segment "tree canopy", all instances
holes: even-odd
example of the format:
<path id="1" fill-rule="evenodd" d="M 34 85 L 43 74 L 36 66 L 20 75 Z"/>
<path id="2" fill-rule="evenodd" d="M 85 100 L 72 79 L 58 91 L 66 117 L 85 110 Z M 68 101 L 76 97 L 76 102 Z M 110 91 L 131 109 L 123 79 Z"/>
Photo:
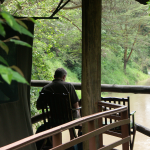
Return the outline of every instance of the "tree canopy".
<path id="1" fill-rule="evenodd" d="M 147 74 L 150 67 L 150 53 L 149 46 L 150 48 L 149 33 L 150 31 L 148 7 L 134 0 L 102 0 L 102 27 L 101 44 L 102 42 L 101 51 L 101 84 L 134 84 L 143 77 L 142 80 L 145 76 L 141 72 Z M 55 15 L 55 17 L 59 17 L 59 19 L 40 19 L 36 20 L 34 35 L 33 55 L 32 74 L 32 79 L 39 80 L 52 80 L 53 78 L 54 66 L 58 63 L 64 66 L 74 73 L 81 82 L 82 54 L 82 0 L 71 0 L 68 4 Z M 6 0 L 2 5 L 2 11 L 9 12 L 12 16 L 33 17 L 50 17 L 57 7 L 60 1 L 61 0 L 22 0 L 10 1 Z M 32 88 L 31 91 L 31 95 L 38 95 L 39 90 Z M 69 81 L 73 82 L 74 78 Z M 67 1 L 63 1 L 62 6 L 65 2 Z"/>

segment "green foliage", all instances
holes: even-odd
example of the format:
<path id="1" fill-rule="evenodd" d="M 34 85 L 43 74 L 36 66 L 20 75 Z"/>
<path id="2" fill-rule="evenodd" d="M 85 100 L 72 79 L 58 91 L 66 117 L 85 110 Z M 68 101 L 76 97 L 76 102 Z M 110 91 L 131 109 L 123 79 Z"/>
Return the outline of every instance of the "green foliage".
<path id="1" fill-rule="evenodd" d="M 118 53 L 122 55 L 123 63 L 129 65 L 130 65 L 130 62 L 135 61 L 137 61 L 132 59 L 139 57 L 137 58 L 141 61 L 138 61 L 139 65 L 145 65 L 148 61 L 142 57 L 147 57 L 149 42 L 149 32 L 150 34 L 149 17 L 147 11 L 147 6 L 141 5 L 135 1 L 126 0 L 125 4 L 123 0 L 117 1 L 111 1 L 111 5 L 105 0 L 103 2 L 103 3 L 102 26 L 102 46 L 110 49 L 116 53 Z M 116 45 L 120 46 L 123 51 L 120 51 L 120 49 L 116 49 Z M 136 57 L 132 56 L 134 55 L 138 56 Z M 115 52 L 118 51 L 120 52 Z M 122 52 L 123 54 L 120 53 Z"/>
<path id="2" fill-rule="evenodd" d="M 8 12 L 2 11 L 1 10 L 0 14 L 6 21 L 7 24 L 14 30 L 19 32 L 20 33 L 27 35 L 31 37 L 33 37 L 33 35 L 27 30 L 22 26 L 18 24 L 15 20 L 13 16 L 11 16 Z M 19 21 L 20 22 L 23 24 L 25 24 L 23 22 Z"/>
<path id="3" fill-rule="evenodd" d="M 150 53 L 149 46 L 150 41 L 149 34 L 150 30 L 149 21 L 149 17 L 147 11 L 147 6 L 140 5 L 135 1 L 134 1 L 126 0 L 128 1 L 120 0 L 115 1 L 111 0 L 103 0 L 102 27 L 102 37 L 101 70 L 101 74 L 102 84 L 131 84 L 133 85 L 140 80 L 147 78 L 149 77 L 142 73 L 144 65 L 150 67 Z M 66 69 L 68 73 L 67 80 L 69 82 L 81 82 L 81 77 L 82 47 L 81 49 L 82 42 L 81 38 L 82 30 L 82 20 L 81 7 L 77 7 L 76 9 L 63 9 L 55 15 L 60 19 L 50 20 L 37 20 L 37 24 L 35 26 L 34 36 L 33 55 L 32 79 L 37 80 L 52 80 L 55 69 L 59 67 L 62 67 Z M 19 0 L 17 1 L 13 1 L 10 3 L 4 3 L 5 7 L 3 9 L 5 13 L 6 10 L 13 14 L 19 16 L 39 16 L 45 17 L 50 16 L 57 6 L 60 0 L 51 0 L 39 1 L 33 0 L 29 1 L 23 0 Z M 42 88 L 37 88 L 31 87 L 31 110 L 32 115 L 34 115 L 41 112 L 37 112 L 35 107 L 35 103 L 38 97 L 39 92 Z M 77 6 L 82 4 L 80 0 L 72 1 L 65 7 L 72 7 Z M 123 71 L 123 66 L 124 62 L 128 57 L 132 49 L 134 49 L 127 63 L 127 68 L 125 75 Z M 3 27 L 1 22 L 0 27 L 0 33 L 5 36 L 5 32 L 1 30 Z M 4 42 L 0 44 L 1 48 L 3 46 L 6 52 L 7 50 Z M 79 98 L 81 98 L 81 92 L 78 91 Z M 26 28 L 22 23 L 18 22 L 20 26 L 21 25 Z M 1 62 L 5 63 L 4 59 L 0 59 Z M 17 30 L 23 31 L 19 29 Z M 125 51 L 127 52 L 125 55 Z"/>
<path id="4" fill-rule="evenodd" d="M 140 70 L 139 65 L 132 61 L 132 63 L 131 61 L 127 67 L 127 71 L 125 75 L 122 68 L 123 64 L 122 61 L 122 57 L 119 57 L 119 55 L 116 56 L 115 54 L 116 54 L 115 52 L 111 52 L 111 50 L 110 49 L 106 49 L 102 48 L 102 52 L 104 53 L 101 58 L 101 83 L 104 84 L 111 84 L 128 85 L 134 85 L 139 81 L 147 79 L 149 77 L 148 75 L 144 75 Z"/>
<path id="5" fill-rule="evenodd" d="M 6 60 L 1 56 L 0 57 L 0 62 L 1 62 L 7 66 L 8 66 L 8 64 Z"/>
<path id="6" fill-rule="evenodd" d="M 0 74 L 3 79 L 9 84 L 11 84 L 11 81 L 14 80 L 18 82 L 24 83 L 28 84 L 28 83 L 22 75 L 21 75 L 17 72 L 8 67 L 3 66 L 5 65 L 0 65 Z"/>
<path id="7" fill-rule="evenodd" d="M 5 42 L 0 41 L 0 46 L 8 55 L 9 50 L 8 46 L 4 43 Z"/>
<path id="8" fill-rule="evenodd" d="M 11 39 L 10 38 L 10 42 L 14 42 L 16 44 L 24 46 L 31 47 L 31 45 L 25 42 L 19 40 Z"/>
<path id="9" fill-rule="evenodd" d="M 143 66 L 143 73 L 148 74 L 147 66 Z"/>
<path id="10" fill-rule="evenodd" d="M 15 66 L 9 66 L 6 60 L 1 56 L 0 57 L 0 63 L 1 61 L 4 65 L 1 64 L 0 67 L 0 74 L 4 81 L 6 81 L 10 85 L 12 80 L 16 80 L 18 82 L 24 83 L 28 84 L 24 77 L 23 77 L 22 73 L 19 68 L 18 68 Z M 18 31 L 20 33 L 33 37 L 33 35 L 26 29 L 22 26 L 26 26 L 22 21 L 18 20 L 18 22 L 22 25 L 19 25 L 12 15 L 5 11 L 0 11 L 0 15 L 2 16 L 4 20 L 0 20 L 0 36 L 1 34 L 4 38 L 6 34 L 6 33 L 4 29 L 3 24 L 5 23 L 10 26 L 13 30 Z M 11 42 L 15 42 L 13 43 L 21 45 L 31 47 L 28 43 L 21 41 L 20 42 L 19 37 L 15 36 L 9 39 L 4 40 L 6 41 L 1 41 L 0 39 L 0 46 L 7 54 L 9 53 L 9 49 L 7 45 L 4 43 L 9 41 Z M 13 38 L 17 38 L 19 40 L 12 39 Z"/>

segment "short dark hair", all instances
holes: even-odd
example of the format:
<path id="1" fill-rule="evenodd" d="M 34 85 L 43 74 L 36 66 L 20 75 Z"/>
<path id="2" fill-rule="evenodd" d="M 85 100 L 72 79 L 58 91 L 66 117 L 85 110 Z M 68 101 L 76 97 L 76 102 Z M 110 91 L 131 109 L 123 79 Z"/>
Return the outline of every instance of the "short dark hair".
<path id="1" fill-rule="evenodd" d="M 63 78 L 64 75 L 67 75 L 67 71 L 63 68 L 58 68 L 57 70 L 56 68 L 55 75 L 54 73 L 55 78 Z"/>

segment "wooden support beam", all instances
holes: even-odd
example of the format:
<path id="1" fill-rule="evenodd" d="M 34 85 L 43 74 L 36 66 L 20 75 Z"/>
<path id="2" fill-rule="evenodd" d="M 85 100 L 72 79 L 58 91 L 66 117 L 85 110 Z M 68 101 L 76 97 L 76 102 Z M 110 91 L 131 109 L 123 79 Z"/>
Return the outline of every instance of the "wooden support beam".
<path id="1" fill-rule="evenodd" d="M 96 150 L 96 144 L 95 137 L 93 137 L 89 139 L 89 150 Z M 95 130 L 94 121 L 90 121 L 89 123 L 88 121 L 88 131 L 90 132 Z"/>
<path id="2" fill-rule="evenodd" d="M 81 89 L 82 95 L 82 115 L 85 116 L 98 112 L 96 102 L 100 100 L 101 96 L 101 10 L 102 0 L 82 0 L 82 91 Z M 88 129 L 87 124 L 83 126 L 83 134 L 87 133 Z M 83 149 L 89 150 L 88 142 L 87 143 L 83 143 Z M 95 125 L 98 126 L 98 123 Z"/>
<path id="3" fill-rule="evenodd" d="M 124 138 L 128 136 L 129 136 L 129 125 L 127 124 L 123 125 L 121 127 L 122 138 Z M 128 141 L 123 144 L 122 145 L 122 149 L 125 150 L 129 150 L 129 141 Z M 128 113 L 129 112 L 125 111 L 121 113 L 122 119 L 127 119 L 128 117 Z"/>
<path id="4" fill-rule="evenodd" d="M 137 123 L 135 123 L 136 125 L 136 130 L 141 133 L 150 137 L 150 129 L 141 125 Z"/>
<path id="5" fill-rule="evenodd" d="M 150 86 L 142 86 L 138 85 L 140 86 L 135 85 L 137 86 L 133 85 L 116 85 L 106 84 L 102 84 L 101 86 L 102 92 L 111 92 L 126 93 L 135 93 L 135 94 L 139 93 L 146 94 L 150 94 Z"/>
<path id="6" fill-rule="evenodd" d="M 101 145 L 99 145 L 101 149 L 103 146 L 103 134 L 99 134 L 99 143 Z M 103 125 L 103 118 L 99 118 L 98 121 L 99 127 L 102 127 Z M 102 106 L 98 105 L 98 112 L 102 112 Z"/>
<path id="7" fill-rule="evenodd" d="M 48 84 L 51 83 L 52 83 L 52 81 L 40 80 L 31 80 L 31 86 L 36 87 L 43 87 Z M 74 84 L 75 89 L 77 90 L 81 90 L 81 83 L 70 82 L 73 86 Z"/>
<path id="8" fill-rule="evenodd" d="M 1 5 L 5 0 L 0 0 Z"/>

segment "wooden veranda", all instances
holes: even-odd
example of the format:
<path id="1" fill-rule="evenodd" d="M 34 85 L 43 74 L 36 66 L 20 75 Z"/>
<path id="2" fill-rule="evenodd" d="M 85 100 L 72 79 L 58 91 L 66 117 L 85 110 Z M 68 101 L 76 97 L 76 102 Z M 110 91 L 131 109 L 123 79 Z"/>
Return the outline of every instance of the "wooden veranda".
<path id="1" fill-rule="evenodd" d="M 122 144 L 123 150 L 127 150 L 129 149 L 129 145 L 130 137 L 128 132 L 128 124 L 130 123 L 130 119 L 128 117 L 128 111 L 127 106 L 123 106 L 115 104 L 111 104 L 98 101 L 98 108 L 100 112 L 92 115 L 86 116 L 76 120 L 67 123 L 56 127 L 34 135 L 21 140 L 16 142 L 0 148 L 0 149 L 5 150 L 16 150 L 28 145 L 37 141 L 48 137 L 53 136 L 53 142 L 54 144 L 52 150 L 64 150 L 72 146 L 85 141 L 85 140 L 89 140 L 89 145 L 88 149 L 92 150 L 96 150 L 97 145 L 95 140 L 95 136 L 99 135 L 99 143 L 103 143 L 102 134 L 106 131 L 112 128 L 114 128 L 118 126 L 121 126 L 122 133 L 121 135 L 122 139 L 110 145 L 104 146 L 104 148 L 102 144 L 101 145 L 98 149 L 101 150 L 109 150 L 121 144 Z M 88 131 L 87 133 L 64 144 L 62 144 L 62 137 L 61 132 L 68 129 L 73 127 L 79 124 L 86 124 L 84 123 L 88 123 Z M 94 124 L 94 120 L 98 120 L 100 124 L 101 121 L 102 123 L 102 117 L 108 117 L 112 115 L 120 112 L 122 113 L 121 118 L 120 120 L 116 122 L 106 126 L 102 126 L 96 129 L 95 128 Z M 101 112 L 102 108 L 102 106 L 105 106 L 115 108 L 113 109 L 114 110 Z"/>
<path id="2" fill-rule="evenodd" d="M 25 147 L 39 140 L 50 136 L 54 136 L 54 140 L 59 135 L 61 131 L 67 129 L 80 123 L 84 124 L 83 127 L 83 136 L 71 141 L 67 144 L 53 148 L 54 149 L 64 149 L 79 142 L 83 142 L 84 150 L 88 150 L 89 149 L 93 150 L 98 149 L 111 149 L 117 145 L 122 144 L 124 150 L 129 150 L 129 144 L 130 136 L 125 133 L 124 131 L 128 130 L 128 126 L 129 120 L 127 117 L 127 107 L 118 106 L 116 105 L 114 110 L 107 112 L 99 112 L 99 108 L 97 103 L 99 103 L 99 106 L 106 104 L 100 102 L 101 98 L 101 28 L 102 0 L 82 0 L 82 84 L 82 89 L 81 87 L 82 95 L 82 106 L 83 108 L 82 113 L 83 117 L 77 121 L 76 120 L 43 132 L 36 135 L 32 135 L 32 130 L 30 114 L 29 97 L 29 92 L 30 86 L 24 85 L 18 86 L 20 91 L 21 96 L 21 100 L 16 101 L 12 103 L 0 104 L 0 113 L 4 115 L 0 119 L 4 121 L 0 125 L 1 131 L 1 135 L 3 138 L 3 142 L 0 143 L 0 150 L 13 149 L 11 150 L 19 149 L 24 147 L 24 150 L 32 150 L 36 149 L 34 145 L 31 147 Z M 117 125 L 121 125 L 124 130 L 122 133 L 123 135 L 123 139 L 106 147 L 101 148 L 102 139 L 97 135 L 100 135 L 107 130 Z M 31 69 L 32 63 L 28 61 L 30 57 L 32 58 L 32 51 L 27 51 L 24 49 L 17 58 L 19 63 L 19 67 L 23 70 L 25 77 L 30 84 L 31 76 Z M 98 121 L 94 124 L 94 120 L 99 120 L 103 117 L 113 114 L 118 112 L 122 112 L 122 120 L 110 125 L 106 127 L 99 127 Z M 18 124 L 17 132 L 13 132 L 13 127 Z M 143 4 L 146 4 L 147 0 L 136 0 Z M 9 135 L 9 130 L 4 132 L 2 129 L 6 127 L 11 130 Z M 28 39 L 32 46 L 32 41 L 28 38 L 25 40 L 28 41 Z M 56 146 L 61 143 L 58 139 Z M 0 4 L 4 2 L 4 0 L 0 0 Z M 9 120 L 4 120 L 2 119 L 7 117 Z M 89 139 L 89 143 L 84 141 Z M 18 138 L 23 140 L 18 141 L 17 142 Z M 24 36 L 20 39 L 24 40 Z M 22 106 L 24 106 L 22 110 Z M 10 121 L 13 119 L 14 121 Z M 26 121 L 24 124 L 24 120 Z M 4 144 L 8 146 L 4 146 Z"/>

